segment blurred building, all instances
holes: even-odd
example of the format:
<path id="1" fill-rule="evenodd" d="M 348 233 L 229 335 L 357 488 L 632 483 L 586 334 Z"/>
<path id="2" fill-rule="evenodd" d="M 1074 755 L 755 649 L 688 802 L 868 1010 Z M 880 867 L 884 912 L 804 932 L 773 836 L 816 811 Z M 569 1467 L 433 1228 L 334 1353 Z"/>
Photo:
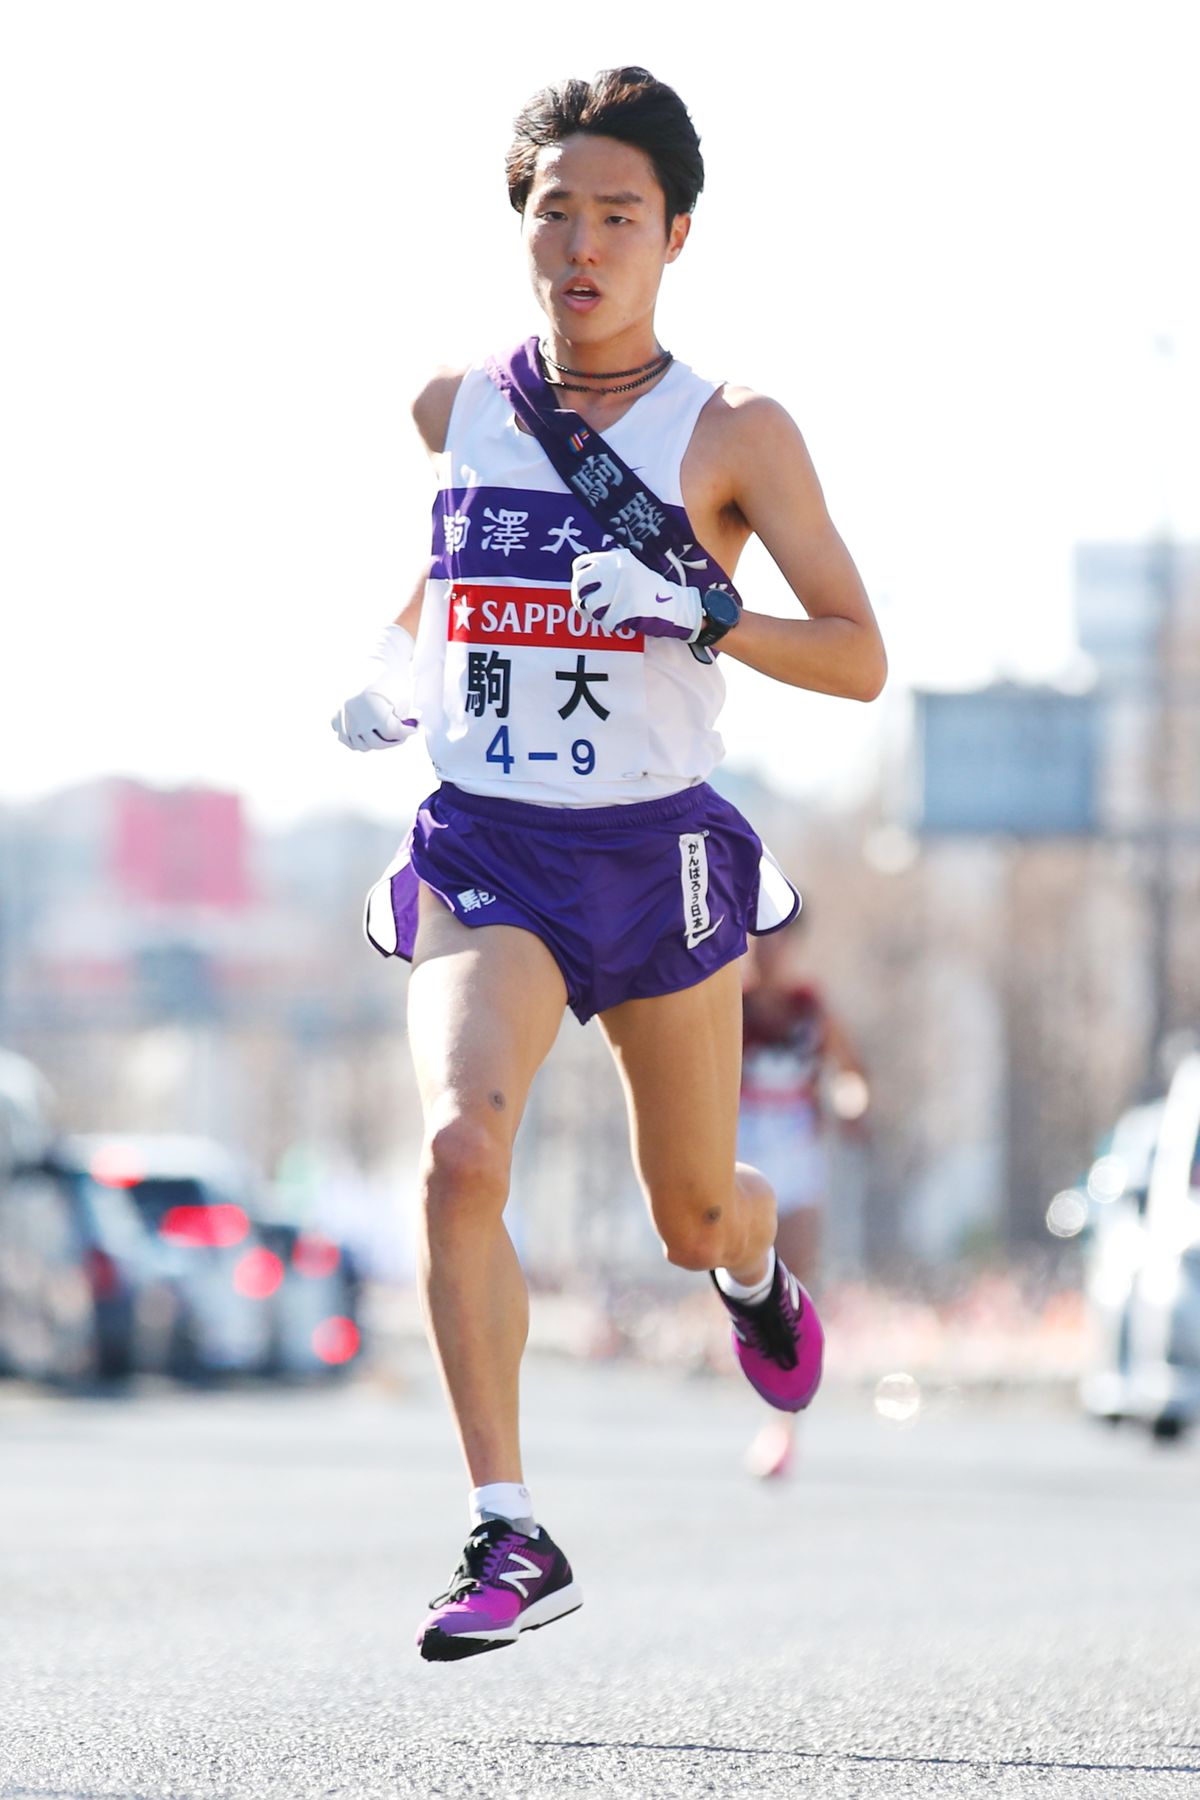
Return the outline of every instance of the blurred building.
<path id="1" fill-rule="evenodd" d="M 922 833 L 913 872 L 930 925 L 920 936 L 920 961 L 929 963 L 914 1004 L 938 1003 L 924 1041 L 942 1045 L 932 1062 L 938 1085 L 913 1098 L 925 1146 L 917 1155 L 894 1226 L 896 1243 L 925 1255 L 945 1255 L 975 1229 L 1015 1248 L 1043 1243 L 1043 1211 L 1054 1188 L 1072 1180 L 1119 1109 L 1162 1084 L 1158 1050 L 1174 1031 L 1197 1026 L 1200 1000 L 1196 923 L 1200 905 L 1200 552 L 1194 546 L 1083 545 L 1077 555 L 1077 615 L 1087 669 L 1075 671 L 1070 691 L 1003 684 L 969 694 L 917 696 L 916 760 L 906 820 Z"/>
<path id="2" fill-rule="evenodd" d="M 394 848 L 390 832 L 355 817 L 314 818 L 293 831 L 265 835 L 252 828 L 239 795 L 201 787 L 161 790 L 127 779 L 81 785 L 0 817 L 0 1038 L 23 1050 L 51 1074 L 69 1122 L 77 1129 L 195 1131 L 234 1141 L 270 1167 L 288 1146 L 317 1139 L 377 1151 L 396 1081 L 382 1070 L 402 1062 L 403 982 L 398 967 L 384 969 L 359 932 L 362 895 Z"/>
<path id="3" fill-rule="evenodd" d="M 223 964 L 240 952 L 253 929 L 254 897 L 248 866 L 248 837 L 239 795 L 192 788 L 164 793 L 130 780 L 108 779 L 60 792 L 10 818 L 7 835 L 3 925 L 7 954 L 3 1004 L 8 1017 L 32 1010 L 41 1018 L 60 1007 L 76 1019 L 90 1006 L 98 1016 L 133 1018 L 144 1010 L 207 1011 L 214 1002 Z"/>

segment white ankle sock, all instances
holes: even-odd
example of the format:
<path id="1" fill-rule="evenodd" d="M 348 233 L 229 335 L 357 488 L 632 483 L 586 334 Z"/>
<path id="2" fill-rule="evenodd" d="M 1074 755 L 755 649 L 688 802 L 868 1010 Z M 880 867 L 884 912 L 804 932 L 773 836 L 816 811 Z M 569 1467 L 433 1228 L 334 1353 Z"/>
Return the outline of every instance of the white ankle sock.
<path id="1" fill-rule="evenodd" d="M 525 1534 L 532 1535 L 536 1528 L 530 1491 L 522 1484 L 497 1482 L 471 1489 L 469 1501 L 471 1524 L 474 1526 L 490 1518 L 503 1518 Z"/>
<path id="2" fill-rule="evenodd" d="M 721 1292 L 743 1304 L 754 1305 L 766 1300 L 771 1291 L 776 1263 L 775 1251 L 772 1247 L 768 1253 L 768 1264 L 766 1273 L 760 1282 L 747 1286 L 737 1282 L 727 1269 L 719 1268 L 715 1271 L 715 1279 Z"/>

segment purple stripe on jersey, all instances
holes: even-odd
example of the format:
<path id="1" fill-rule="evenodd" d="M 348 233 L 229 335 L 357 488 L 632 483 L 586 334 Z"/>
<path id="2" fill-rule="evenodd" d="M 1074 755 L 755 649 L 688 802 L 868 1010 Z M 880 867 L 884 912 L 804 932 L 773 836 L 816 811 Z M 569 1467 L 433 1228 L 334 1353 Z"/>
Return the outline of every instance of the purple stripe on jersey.
<path id="1" fill-rule="evenodd" d="M 501 577 L 540 584 L 569 584 L 575 556 L 613 546 L 616 542 L 570 494 L 501 487 L 480 487 L 439 491 L 433 506 L 432 570 L 434 578 L 468 581 Z M 683 534 L 686 547 L 677 561 L 675 580 L 698 587 L 708 586 L 703 550 L 695 548 L 695 568 L 689 553 L 694 547 L 686 512 L 681 506 L 667 507 Z"/>

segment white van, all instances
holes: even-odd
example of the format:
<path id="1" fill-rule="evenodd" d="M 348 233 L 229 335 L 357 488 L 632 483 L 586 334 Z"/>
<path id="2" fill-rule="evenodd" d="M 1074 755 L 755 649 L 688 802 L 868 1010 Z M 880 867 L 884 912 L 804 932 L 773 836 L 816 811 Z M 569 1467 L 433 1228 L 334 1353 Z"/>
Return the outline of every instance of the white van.
<path id="1" fill-rule="evenodd" d="M 1158 1439 L 1178 1438 L 1200 1415 L 1200 1054 L 1191 1054 L 1180 1063 L 1165 1100 L 1124 1115 L 1103 1163 L 1107 1166 L 1093 1201 L 1086 1265 L 1086 1287 L 1097 1343 L 1097 1363 L 1083 1382 L 1082 1399 L 1089 1413 L 1113 1421 L 1132 1419 L 1147 1425 Z M 1113 1171 L 1126 1173 L 1124 1183 L 1113 1180 Z"/>

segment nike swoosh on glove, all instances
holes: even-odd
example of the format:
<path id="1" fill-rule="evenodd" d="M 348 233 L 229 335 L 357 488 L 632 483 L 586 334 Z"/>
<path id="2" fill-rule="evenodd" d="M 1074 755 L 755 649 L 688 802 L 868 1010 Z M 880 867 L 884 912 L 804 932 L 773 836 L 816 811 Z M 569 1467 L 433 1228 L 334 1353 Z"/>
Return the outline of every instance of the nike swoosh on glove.
<path id="1" fill-rule="evenodd" d="M 412 663 L 415 643 L 408 632 L 396 624 L 385 629 L 370 658 L 363 689 L 345 702 L 330 722 L 341 743 L 356 752 L 392 748 L 409 738 L 418 725 L 413 699 Z"/>
<path id="2" fill-rule="evenodd" d="M 699 590 L 660 577 L 624 547 L 582 554 L 572 564 L 571 599 L 576 609 L 611 633 L 622 627 L 651 636 L 694 642 L 705 625 Z"/>

